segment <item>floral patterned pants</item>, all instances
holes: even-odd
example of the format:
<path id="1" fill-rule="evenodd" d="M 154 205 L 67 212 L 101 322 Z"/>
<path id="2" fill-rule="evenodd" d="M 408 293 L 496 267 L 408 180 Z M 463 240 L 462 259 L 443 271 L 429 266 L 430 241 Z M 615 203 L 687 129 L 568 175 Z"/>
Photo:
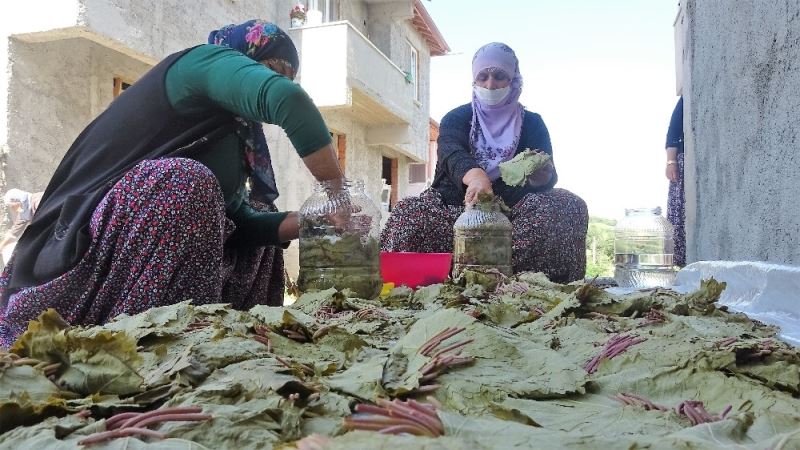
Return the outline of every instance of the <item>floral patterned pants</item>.
<path id="1" fill-rule="evenodd" d="M 0 299 L 7 299 L 0 306 L 0 346 L 8 347 L 26 328 L 28 323 L 48 308 L 54 308 L 72 325 L 103 324 L 119 314 L 136 314 L 152 307 L 168 305 L 189 299 L 198 304 L 226 302 L 239 309 L 247 309 L 256 304 L 280 305 L 283 301 L 284 277 L 282 249 L 275 247 L 234 248 L 224 243 L 236 227 L 226 216 L 221 190 L 213 173 L 199 162 L 181 158 L 142 161 L 127 173 L 107 194 L 95 210 L 90 223 L 91 243 L 85 256 L 72 270 L 45 284 L 10 292 L 6 288 L 13 265 L 13 256 L 0 278 Z"/>
<path id="2" fill-rule="evenodd" d="M 586 252 L 585 245 L 588 226 L 588 212 L 586 204 L 581 198 L 566 190 L 556 188 L 545 192 L 528 194 L 511 208 L 513 265 L 514 272 L 529 271 L 543 272 L 554 282 L 570 282 L 584 278 L 586 266 Z M 391 214 L 381 235 L 381 247 L 383 251 L 438 253 L 453 252 L 453 226 L 464 207 L 445 205 L 439 193 L 433 189 L 428 189 L 418 197 L 409 197 L 398 202 Z"/>

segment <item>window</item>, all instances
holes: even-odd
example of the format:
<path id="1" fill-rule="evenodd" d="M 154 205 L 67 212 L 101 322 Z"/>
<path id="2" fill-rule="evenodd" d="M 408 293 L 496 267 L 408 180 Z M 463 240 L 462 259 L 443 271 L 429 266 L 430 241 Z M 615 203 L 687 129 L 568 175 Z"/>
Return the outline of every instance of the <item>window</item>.
<path id="1" fill-rule="evenodd" d="M 322 14 L 322 21 L 323 23 L 336 21 L 339 20 L 339 0 L 306 0 L 306 5 L 307 11 L 316 10 L 320 11 Z"/>
<path id="2" fill-rule="evenodd" d="M 132 83 L 126 82 L 120 77 L 113 77 L 113 98 L 118 97 L 121 93 L 132 85 Z"/>
<path id="3" fill-rule="evenodd" d="M 413 85 L 414 99 L 419 101 L 419 54 L 417 49 L 409 42 L 408 43 L 410 51 L 409 67 L 407 75 L 410 76 Z"/>

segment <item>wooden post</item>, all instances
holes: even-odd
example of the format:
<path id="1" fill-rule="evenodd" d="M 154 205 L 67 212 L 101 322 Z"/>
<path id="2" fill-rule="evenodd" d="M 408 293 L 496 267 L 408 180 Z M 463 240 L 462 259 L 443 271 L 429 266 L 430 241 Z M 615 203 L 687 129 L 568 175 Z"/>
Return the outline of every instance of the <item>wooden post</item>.
<path id="1" fill-rule="evenodd" d="M 122 91 L 122 81 L 120 77 L 114 77 L 113 80 L 113 98 L 115 98 L 119 96 L 119 95 Z"/>
<path id="2" fill-rule="evenodd" d="M 341 170 L 343 174 L 345 173 L 346 161 L 346 135 L 341 134 L 337 134 L 337 152 L 338 162 Z"/>

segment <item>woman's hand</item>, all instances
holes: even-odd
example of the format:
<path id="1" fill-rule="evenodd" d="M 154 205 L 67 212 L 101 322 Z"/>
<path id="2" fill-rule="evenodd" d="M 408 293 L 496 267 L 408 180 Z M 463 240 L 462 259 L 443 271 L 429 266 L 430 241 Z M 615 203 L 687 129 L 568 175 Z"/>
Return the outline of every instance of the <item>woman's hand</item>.
<path id="1" fill-rule="evenodd" d="M 299 238 L 299 220 L 297 212 L 289 212 L 285 219 L 279 224 L 278 235 L 281 242 L 287 242 Z"/>
<path id="2" fill-rule="evenodd" d="M 547 184 L 552 180 L 554 165 L 553 167 L 552 159 L 543 166 L 529 175 L 528 180 L 529 186 L 534 187 L 539 187 Z M 536 153 L 545 153 L 540 150 L 532 150 Z"/>
<path id="3" fill-rule="evenodd" d="M 678 181 L 678 172 L 677 157 L 678 151 L 677 147 L 666 147 L 667 159 L 667 164 L 665 172 L 666 176 L 669 181 L 674 182 Z"/>
<path id="4" fill-rule="evenodd" d="M 307 168 L 318 181 L 322 181 L 329 180 L 336 185 L 332 186 L 338 188 L 340 183 L 344 176 L 339 166 L 336 152 L 332 144 L 328 144 L 304 157 L 303 161 Z"/>
<path id="5" fill-rule="evenodd" d="M 493 195 L 492 184 L 485 171 L 479 168 L 475 168 L 468 171 L 464 176 L 462 180 L 465 185 L 467 186 L 464 199 L 465 205 L 470 206 L 476 203 L 478 194 L 484 192 Z"/>
<path id="6" fill-rule="evenodd" d="M 666 167 L 666 175 L 667 179 L 671 182 L 677 182 L 678 180 L 678 169 L 677 164 L 673 163 L 672 164 L 668 164 Z"/>

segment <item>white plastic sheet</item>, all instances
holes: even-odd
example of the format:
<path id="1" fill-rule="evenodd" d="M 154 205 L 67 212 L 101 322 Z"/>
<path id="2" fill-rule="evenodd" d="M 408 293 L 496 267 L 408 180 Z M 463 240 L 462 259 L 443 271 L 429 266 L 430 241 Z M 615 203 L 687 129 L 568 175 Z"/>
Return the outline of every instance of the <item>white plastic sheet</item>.
<path id="1" fill-rule="evenodd" d="M 732 310 L 743 312 L 754 319 L 781 327 L 781 337 L 795 346 L 800 345 L 800 267 L 756 262 L 704 261 L 688 265 L 678 273 L 676 280 L 676 289 L 682 292 L 694 290 L 699 286 L 701 280 L 712 277 L 719 281 L 727 282 L 727 286 L 720 299 L 719 304 L 728 306 Z"/>
<path id="2" fill-rule="evenodd" d="M 781 327 L 781 338 L 795 346 L 800 346 L 800 267 L 759 262 L 701 261 L 689 265 L 678 272 L 675 283 L 670 289 L 683 293 L 691 292 L 699 288 L 701 280 L 711 278 L 728 283 L 717 304 L 728 306 L 731 310 L 742 312 L 754 319 Z M 607 291 L 617 294 L 623 294 L 636 290 L 628 288 L 611 288 Z"/>

